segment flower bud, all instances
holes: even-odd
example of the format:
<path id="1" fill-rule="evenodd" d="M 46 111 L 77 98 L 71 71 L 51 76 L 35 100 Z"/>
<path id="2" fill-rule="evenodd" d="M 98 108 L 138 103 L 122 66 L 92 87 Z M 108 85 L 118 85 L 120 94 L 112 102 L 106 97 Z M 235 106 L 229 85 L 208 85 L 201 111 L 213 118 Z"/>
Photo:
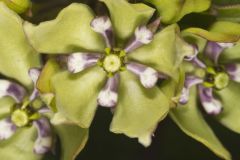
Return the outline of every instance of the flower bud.
<path id="1" fill-rule="evenodd" d="M 29 7 L 30 9 L 31 4 L 31 1 L 29 0 L 0 0 L 1 1 L 3 1 L 8 7 L 14 11 L 19 14 L 26 12 Z"/>

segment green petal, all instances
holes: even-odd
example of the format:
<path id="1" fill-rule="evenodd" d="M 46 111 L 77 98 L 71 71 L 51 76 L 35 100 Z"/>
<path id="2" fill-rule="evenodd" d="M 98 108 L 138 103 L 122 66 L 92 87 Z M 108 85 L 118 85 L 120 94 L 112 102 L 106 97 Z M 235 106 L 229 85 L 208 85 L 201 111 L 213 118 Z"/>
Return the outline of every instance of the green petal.
<path id="1" fill-rule="evenodd" d="M 184 56 L 194 54 L 194 50 L 193 47 L 188 44 L 181 39 L 178 34 L 179 34 L 179 29 L 177 25 L 172 25 L 168 27 L 167 27 L 160 32 L 156 34 L 152 42 L 149 44 L 139 48 L 129 54 L 129 58 L 150 66 L 160 71 L 169 75 L 173 75 L 176 68 L 178 68 Z"/>
<path id="2" fill-rule="evenodd" d="M 15 101 L 10 97 L 4 97 L 0 99 L 0 119 L 5 118 L 10 114 L 11 107 L 15 104 Z"/>
<path id="3" fill-rule="evenodd" d="M 139 81 L 138 77 L 127 71 L 121 73 L 121 79 L 119 89 L 119 95 L 118 104 L 114 113 L 114 116 L 111 125 L 111 131 L 115 133 L 123 133 L 130 137 L 138 138 L 139 142 L 146 146 L 150 145 L 151 141 L 151 137 L 158 123 L 167 115 L 169 108 L 169 101 L 166 97 L 160 90 L 159 88 L 155 87 L 151 89 L 147 89 L 142 86 Z"/>
<path id="4" fill-rule="evenodd" d="M 85 129 L 89 127 L 94 116 L 95 112 L 97 108 L 97 97 L 100 90 L 105 82 L 105 72 L 97 66 L 96 67 L 90 68 L 84 71 L 77 74 L 73 74 L 66 71 L 58 73 L 53 76 L 52 83 L 55 91 L 56 99 L 56 105 L 60 112 L 64 113 L 69 120 L 74 122 L 78 124 Z"/>
<path id="5" fill-rule="evenodd" d="M 3 141 L 1 141 L 0 146 L 1 149 L 0 150 L 1 159 L 4 160 L 38 160 L 42 159 L 42 156 L 40 155 L 35 154 L 33 150 L 34 144 L 34 140 L 35 142 L 37 132 L 34 126 L 27 128 L 22 128 L 17 131 L 12 137 L 7 140 Z"/>
<path id="6" fill-rule="evenodd" d="M 51 93 L 53 92 L 53 88 L 51 82 L 51 77 L 55 74 L 60 71 L 60 66 L 59 66 L 54 58 L 50 59 L 49 59 L 43 68 L 37 82 L 37 86 L 38 90 L 42 93 Z"/>
<path id="7" fill-rule="evenodd" d="M 55 126 L 56 131 L 59 137 L 61 145 L 61 160 L 74 160 L 79 153 L 84 147 L 88 139 L 88 129 L 84 129 L 79 127 L 75 125 L 65 124 L 61 124 L 63 125 L 59 125 Z"/>
<path id="8" fill-rule="evenodd" d="M 152 8 L 146 5 L 141 3 L 133 4 L 128 3 L 126 0 L 99 0 L 106 4 L 109 10 L 111 18 L 112 23 L 114 27 L 114 33 L 117 37 L 118 38 L 122 40 L 125 40 L 129 38 L 134 35 L 135 30 L 138 26 L 146 24 L 152 16 L 155 10 Z"/>
<path id="9" fill-rule="evenodd" d="M 74 3 L 62 10 L 55 20 L 44 22 L 37 26 L 33 26 L 33 25 L 29 23 L 25 23 L 25 29 L 30 39 L 32 44 L 37 51 L 44 53 L 50 53 L 54 54 L 58 53 L 66 53 L 83 50 L 98 51 L 102 51 L 104 48 L 104 42 L 101 36 L 97 33 L 96 33 L 91 29 L 90 24 L 94 16 L 93 12 L 91 10 L 87 5 Z"/>
<path id="10" fill-rule="evenodd" d="M 208 0 L 170 0 L 172 1 L 167 0 L 144 0 L 154 5 L 157 9 L 161 17 L 162 22 L 170 24 L 170 23 L 174 23 L 178 21 L 184 16 L 192 12 L 200 12 L 204 11 L 208 9 L 212 1 Z"/>
<path id="11" fill-rule="evenodd" d="M 226 48 L 220 56 L 219 62 L 220 61 L 222 63 L 230 63 L 237 60 L 237 61 L 240 60 L 240 53 L 239 55 L 240 47 L 240 40 L 239 43 L 237 43 L 234 47 L 227 49 Z"/>
<path id="12" fill-rule="evenodd" d="M 217 92 L 221 99 L 223 104 L 223 112 L 217 116 L 217 119 L 225 126 L 234 131 L 238 133 L 240 133 L 240 116 L 239 118 L 240 112 L 239 102 L 240 88 L 240 84 L 239 84 L 235 82 L 231 82 L 229 86 L 226 88 L 222 90 Z"/>
<path id="13" fill-rule="evenodd" d="M 215 135 L 211 128 L 208 125 L 204 119 L 200 111 L 197 107 L 198 107 L 196 103 L 196 90 L 192 88 L 190 96 L 190 99 L 187 105 L 177 107 L 170 112 L 171 117 L 180 128 L 181 130 L 191 137 L 198 141 L 202 143 L 217 155 L 222 158 L 228 160 L 232 159 L 231 158 L 230 154 L 224 147 Z"/>
<path id="14" fill-rule="evenodd" d="M 0 72 L 5 75 L 15 79 L 19 81 L 23 84 L 28 86 L 32 84 L 32 82 L 28 75 L 28 71 L 31 67 L 35 67 L 40 65 L 40 60 L 39 56 L 29 43 L 27 38 L 25 35 L 22 24 L 23 22 L 18 15 L 6 7 L 4 3 L 0 2 L 0 20 L 1 18 L 0 25 L 0 38 L 1 36 L 0 43 Z"/>

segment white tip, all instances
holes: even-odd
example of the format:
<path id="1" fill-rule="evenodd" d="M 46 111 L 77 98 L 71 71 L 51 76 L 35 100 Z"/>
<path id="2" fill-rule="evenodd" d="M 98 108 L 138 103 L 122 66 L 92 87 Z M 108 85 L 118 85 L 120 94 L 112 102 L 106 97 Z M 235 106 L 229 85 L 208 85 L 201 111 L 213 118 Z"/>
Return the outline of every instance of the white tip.
<path id="1" fill-rule="evenodd" d="M 209 102 L 208 101 L 204 101 L 203 104 L 202 104 L 206 112 L 209 114 L 217 115 L 218 114 L 222 111 L 222 105 L 220 101 L 215 99 L 211 99 L 213 100 Z"/>
<path id="2" fill-rule="evenodd" d="M 216 43 L 223 48 L 230 48 L 234 46 L 234 43 Z"/>
<path id="3" fill-rule="evenodd" d="M 69 71 L 73 73 L 77 73 L 82 71 L 86 68 L 89 67 L 94 64 L 98 61 L 98 55 L 96 54 L 92 54 L 77 52 L 79 53 L 74 53 L 69 56 L 68 59 L 67 63 L 68 69 Z"/>
<path id="4" fill-rule="evenodd" d="M 145 88 L 151 88 L 156 84 L 158 79 L 158 75 L 157 71 L 149 67 L 147 68 L 141 73 L 140 74 L 140 80 L 142 84 Z"/>
<path id="5" fill-rule="evenodd" d="M 182 104 L 186 104 L 189 100 L 189 89 L 185 87 L 182 89 L 182 91 L 179 99 L 179 103 Z"/>
<path id="6" fill-rule="evenodd" d="M 7 91 L 11 84 L 11 82 L 6 80 L 0 80 L 0 98 L 5 96 L 9 94 L 8 93 Z"/>
<path id="7" fill-rule="evenodd" d="M 111 26 L 111 22 L 109 18 L 105 16 L 101 16 L 103 17 L 98 17 L 92 20 L 91 25 L 92 29 L 96 32 L 100 33 L 104 33 L 106 30 L 110 29 L 112 25 Z"/>
<path id="8" fill-rule="evenodd" d="M 146 26 L 141 26 L 143 27 L 139 27 L 135 30 L 135 34 L 136 40 L 144 44 L 148 44 L 152 41 L 153 37 L 153 33 L 148 29 L 147 28 Z"/>
<path id="9" fill-rule="evenodd" d="M 152 137 L 148 135 L 147 136 L 143 136 L 138 138 L 138 142 L 140 143 L 145 147 L 146 147 L 150 146 L 152 141 Z"/>
<path id="10" fill-rule="evenodd" d="M 34 84 L 36 84 L 38 79 L 41 72 L 39 69 L 35 68 L 31 68 L 29 71 L 29 75 L 32 80 Z"/>
<path id="11" fill-rule="evenodd" d="M 9 138 L 14 134 L 16 130 L 16 126 L 12 123 L 10 122 L 6 119 L 2 120 L 0 122 L 0 140 L 4 140 Z"/>
<path id="12" fill-rule="evenodd" d="M 43 137 L 39 138 L 35 141 L 34 148 L 34 152 L 38 154 L 44 154 L 49 151 L 52 144 L 52 137 L 48 136 L 49 137 Z"/>
<path id="13" fill-rule="evenodd" d="M 104 107 L 114 107 L 116 105 L 118 98 L 118 94 L 116 92 L 112 91 L 108 88 L 109 89 L 105 89 L 101 90 L 98 96 L 98 104 Z"/>

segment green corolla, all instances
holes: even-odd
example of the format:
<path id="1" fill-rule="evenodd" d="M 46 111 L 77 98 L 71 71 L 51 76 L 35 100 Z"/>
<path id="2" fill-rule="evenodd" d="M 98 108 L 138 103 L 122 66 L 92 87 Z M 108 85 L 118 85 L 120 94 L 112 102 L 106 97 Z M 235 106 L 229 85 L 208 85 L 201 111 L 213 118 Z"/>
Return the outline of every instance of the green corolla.
<path id="1" fill-rule="evenodd" d="M 49 91 L 55 94 L 56 107 L 60 113 L 66 115 L 67 119 L 85 128 L 90 126 L 98 106 L 111 107 L 114 115 L 111 125 L 111 131 L 118 133 L 123 133 L 129 136 L 138 138 L 141 143 L 146 146 L 150 145 L 152 135 L 157 125 L 167 114 L 169 110 L 171 102 L 171 97 L 163 91 L 172 92 L 176 90 L 170 82 L 174 81 L 177 83 L 179 76 L 179 66 L 184 56 L 194 54 L 194 48 L 180 38 L 178 25 L 174 24 L 164 28 L 159 31 L 159 20 L 149 22 L 155 10 L 148 6 L 141 3 L 131 4 L 124 0 L 117 1 L 111 0 L 103 0 L 110 12 L 110 19 L 107 15 L 103 16 L 95 16 L 89 7 L 83 4 L 73 4 L 64 9 L 55 20 L 44 22 L 37 26 L 29 24 L 25 24 L 25 29 L 33 47 L 39 52 L 58 55 L 62 54 L 60 59 L 64 59 L 66 63 L 57 73 L 48 74 L 54 70 L 53 65 L 46 65 L 38 85 L 40 90 L 44 90 L 42 82 L 50 76 L 51 86 Z M 156 84 L 159 80 L 168 81 L 161 88 Z"/>

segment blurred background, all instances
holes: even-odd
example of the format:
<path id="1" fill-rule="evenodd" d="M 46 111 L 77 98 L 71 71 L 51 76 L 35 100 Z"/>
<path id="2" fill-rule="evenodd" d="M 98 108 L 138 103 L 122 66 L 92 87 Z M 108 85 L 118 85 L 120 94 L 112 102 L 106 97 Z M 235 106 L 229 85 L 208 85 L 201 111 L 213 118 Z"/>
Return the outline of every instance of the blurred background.
<path id="1" fill-rule="evenodd" d="M 160 123 L 155 133 L 152 144 L 149 148 L 145 148 L 138 143 L 136 139 L 131 139 L 123 135 L 112 134 L 109 130 L 109 126 L 111 122 L 112 114 L 108 109 L 103 108 L 99 108 L 96 114 L 96 116 L 90 129 L 90 137 L 86 146 L 76 160 L 156 160 L 221 160 L 214 155 L 214 154 L 201 144 L 187 136 L 179 129 L 169 117 Z M 73 2 L 84 2 L 91 6 L 95 11 L 99 12 L 99 3 L 95 0 L 33 0 L 33 9 L 32 7 L 33 16 L 31 17 L 25 16 L 24 18 L 36 24 L 40 23 L 40 22 L 52 19 L 56 17 L 60 10 Z M 232 132 L 218 123 L 212 118 L 205 115 L 206 119 L 224 145 L 232 154 L 234 160 L 240 160 L 240 135 Z M 215 21 L 215 17 L 202 13 L 198 14 L 191 14 L 184 17 L 179 23 L 181 30 L 189 26 L 194 26 L 203 28 L 207 28 L 211 23 Z M 240 0 L 213 0 L 213 5 L 225 5 L 240 3 Z M 132 0 L 134 3 L 140 0 Z"/>

